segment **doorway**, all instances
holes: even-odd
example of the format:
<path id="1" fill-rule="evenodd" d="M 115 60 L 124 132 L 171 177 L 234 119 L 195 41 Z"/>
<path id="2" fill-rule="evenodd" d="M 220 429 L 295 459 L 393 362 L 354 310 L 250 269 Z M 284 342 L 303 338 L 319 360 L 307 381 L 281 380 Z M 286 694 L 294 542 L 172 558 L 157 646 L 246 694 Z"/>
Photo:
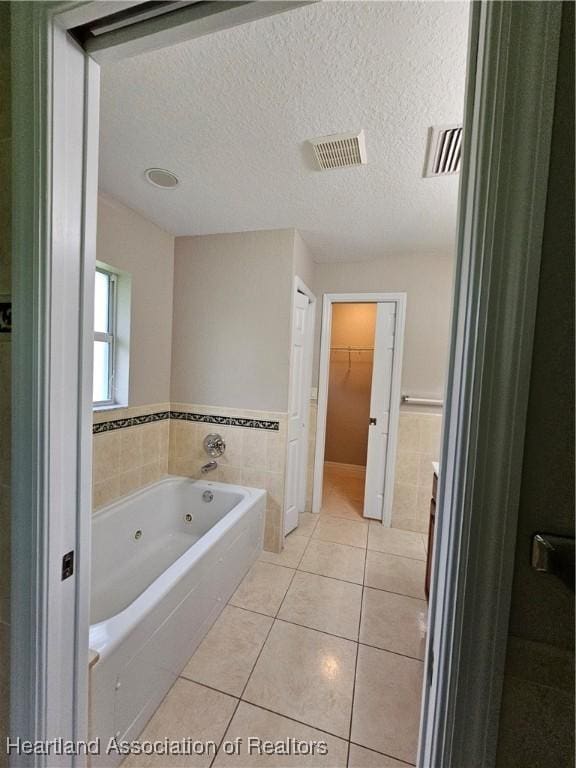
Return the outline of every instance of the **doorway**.
<path id="1" fill-rule="evenodd" d="M 473 473 L 466 461 L 469 454 L 474 458 L 474 447 L 485 439 L 489 424 L 500 423 L 503 437 L 498 453 L 494 451 L 493 440 L 490 444 L 489 458 L 479 463 L 483 471 L 474 476 L 474 487 L 479 493 L 486 487 L 491 488 L 490 505 L 482 504 L 482 510 L 493 510 L 494 523 L 501 521 L 502 530 L 512 531 L 514 521 L 501 515 L 502 501 L 510 499 L 510 485 L 514 497 L 514 472 L 502 472 L 503 480 L 494 481 L 494 473 L 503 463 L 500 458 L 511 456 L 510 463 L 513 469 L 517 464 L 514 451 L 523 422 L 523 401 L 512 409 L 510 398 L 500 397 L 501 390 L 513 391 L 516 383 L 524 377 L 529 364 L 529 353 L 521 354 L 530 348 L 532 337 L 531 328 L 526 333 L 525 324 L 529 326 L 532 315 L 530 302 L 519 289 L 506 293 L 511 281 L 523 289 L 527 281 L 522 279 L 528 271 L 529 285 L 534 286 L 537 274 L 539 236 L 537 232 L 527 258 L 518 261 L 518 273 L 509 269 L 500 275 L 490 260 L 493 253 L 505 251 L 502 232 L 509 233 L 504 225 L 487 227 L 478 212 L 487 209 L 490 216 L 511 216 L 519 210 L 524 211 L 531 221 L 515 222 L 514 233 L 537 230 L 539 218 L 533 215 L 533 209 L 539 214 L 546 188 L 547 164 L 540 159 L 539 148 L 545 153 L 549 139 L 549 123 L 535 129 L 534 121 L 549 113 L 541 106 L 554 88 L 540 88 L 540 81 L 549 82 L 545 77 L 554 72 L 555 35 L 554 18 L 558 11 L 554 4 L 536 4 L 518 9 L 480 4 L 474 8 L 471 41 L 472 57 L 469 80 L 475 86 L 470 88 L 466 112 L 470 119 L 470 144 L 465 151 L 466 175 L 462 184 L 462 198 L 468 205 L 461 204 L 460 223 L 463 234 L 458 246 L 457 294 L 460 300 L 456 305 L 448 398 L 452 417 L 445 432 L 444 449 L 446 472 L 441 488 L 442 506 L 445 512 L 445 522 L 440 532 L 442 543 L 437 560 L 440 566 L 435 581 L 438 594 L 437 607 L 437 633 L 429 642 L 431 660 L 433 648 L 436 662 L 433 672 L 431 662 L 428 670 L 432 687 L 425 700 L 424 706 L 422 764 L 428 763 L 428 754 L 443 754 L 449 750 L 442 745 L 452 743 L 450 738 L 441 738 L 453 723 L 452 707 L 458 698 L 455 693 L 462 693 L 465 699 L 464 704 L 459 699 L 458 716 L 464 720 L 470 711 L 466 704 L 478 707 L 476 695 L 478 685 L 468 685 L 467 699 L 459 687 L 454 694 L 449 684 L 454 680 L 481 680 L 485 690 L 483 671 L 499 667 L 492 662 L 496 654 L 499 659 L 503 653 L 502 632 L 494 632 L 494 624 L 501 628 L 507 622 L 507 606 L 499 607 L 495 622 L 485 620 L 486 615 L 494 616 L 496 609 L 486 611 L 485 601 L 467 598 L 468 612 L 465 617 L 465 626 L 474 628 L 464 654 L 459 653 L 461 643 L 454 649 L 446 637 L 460 637 L 462 620 L 451 622 L 452 616 L 460 617 L 464 596 L 461 584 L 466 583 L 467 591 L 466 597 L 476 597 L 497 593 L 506 595 L 506 573 L 497 572 L 494 578 L 504 582 L 502 590 L 487 590 L 475 575 L 492 571 L 488 567 L 474 567 L 478 563 L 512 564 L 512 559 L 502 556 L 513 544 L 514 536 L 499 536 L 499 528 L 491 528 L 486 522 L 486 515 L 482 515 L 483 529 L 488 533 L 474 538 L 475 546 L 471 554 L 467 550 L 469 522 L 477 519 L 476 507 L 468 497 L 462 502 L 464 483 L 460 481 L 465 471 L 470 478 Z M 62 123 L 57 122 L 47 142 L 44 133 L 49 100 L 36 103 L 45 96 L 42 87 L 31 88 L 29 84 L 52 82 L 54 68 L 36 66 L 32 77 L 32 59 L 35 54 L 41 62 L 53 52 L 46 45 L 39 56 L 37 49 L 44 45 L 46 28 L 58 32 L 72 22 L 54 27 L 52 17 L 46 22 L 43 16 L 40 21 L 21 25 L 19 41 L 26 40 L 30 44 L 18 46 L 22 57 L 29 57 L 18 70 L 22 73 L 17 93 L 22 96 L 18 116 L 21 125 L 27 117 L 30 129 L 18 134 L 18 157 L 43 158 L 61 138 L 64 130 Z M 23 265 L 32 264 L 28 275 L 23 267 L 20 272 L 27 277 L 18 284 L 17 295 L 18 299 L 33 297 L 34 306 L 40 304 L 39 296 L 44 297 L 46 283 L 51 279 L 53 267 L 41 272 L 37 287 L 31 287 L 33 278 L 37 277 L 36 263 L 44 252 L 38 245 L 47 207 L 52 203 L 52 195 L 46 193 L 50 180 L 42 177 L 37 185 L 32 186 L 19 181 L 17 200 L 25 202 L 17 207 L 20 212 L 16 254 L 26 256 L 22 260 Z M 541 190 L 540 196 L 518 209 L 507 199 L 507 205 L 500 205 L 504 193 L 512 195 L 514 204 L 521 193 L 510 194 L 504 183 L 499 194 L 471 197 L 479 172 L 489 168 L 492 179 L 492 161 L 496 167 L 499 148 L 507 142 L 513 149 L 512 160 L 506 152 L 506 168 L 514 169 L 518 154 L 524 151 L 523 157 L 537 158 L 533 163 L 523 163 L 522 183 L 515 184 L 514 190 Z M 38 374 L 32 374 L 32 360 L 43 339 L 44 329 L 27 321 L 20 325 L 17 348 L 21 365 L 19 375 L 26 388 L 38 387 L 37 401 L 42 405 L 54 402 L 53 384 L 40 365 Z M 36 481 L 46 462 L 42 460 L 28 472 L 24 462 L 18 468 L 18 476 L 29 478 L 27 483 L 20 483 L 14 508 L 31 510 L 30 515 L 39 509 L 38 517 L 43 523 L 55 506 L 44 503 L 47 493 L 41 484 L 38 493 Z M 497 707 L 485 706 L 476 720 L 476 727 L 472 736 L 469 729 L 460 729 L 461 738 L 455 753 L 476 754 L 480 752 L 481 734 L 492 732 L 490 728 L 482 728 L 483 723 L 493 720 L 490 714 Z M 22 541 L 19 545 L 20 557 L 14 558 L 20 568 L 28 567 L 36 558 L 23 556 L 29 552 L 35 553 L 37 540 L 44 544 L 42 536 L 37 536 L 37 528 L 24 516 L 16 516 L 22 528 Z M 18 439 L 17 448 L 27 445 L 41 430 L 44 407 L 35 408 L 29 417 L 23 411 L 32 400 L 22 397 L 15 423 L 31 423 Z M 528 305 L 527 320 L 520 321 L 509 334 L 504 335 L 492 308 L 510 307 L 517 297 L 520 308 Z M 508 82 L 506 78 L 511 71 L 520 74 L 520 83 L 517 90 L 522 94 L 523 76 L 527 79 L 528 95 L 520 106 L 514 104 L 515 114 L 508 116 L 508 106 L 500 100 Z M 77 694 L 87 676 L 80 670 L 75 688 L 65 681 L 52 688 L 60 701 L 73 702 L 66 710 L 78 710 L 81 697 Z M 489 317 L 487 341 L 497 335 L 501 355 L 495 363 L 491 357 L 484 369 L 482 364 L 488 356 L 483 350 L 493 348 L 489 343 L 475 346 L 467 342 L 476 340 L 475 331 Z M 54 593 L 54 616 L 59 618 L 58 606 L 65 600 L 55 588 L 58 584 L 47 586 L 46 565 L 43 559 L 38 568 L 40 574 L 34 583 L 33 595 Z M 28 668 L 35 669 L 35 656 L 24 643 L 12 642 L 15 649 L 21 648 L 14 667 L 19 670 L 25 663 Z M 493 648 L 479 639 L 474 614 L 475 609 L 485 619 L 480 623 L 490 628 Z M 66 640 L 86 623 L 82 618 L 85 606 L 78 600 L 80 619 L 75 623 L 58 621 L 57 627 L 66 627 Z M 484 389 L 480 401 L 470 383 L 475 371 L 483 370 Z M 62 439 L 76 434 L 78 420 L 72 416 L 62 425 Z M 501 116 L 503 128 L 501 132 L 482 130 L 495 113 Z M 53 665 L 54 674 L 70 665 L 66 646 Z M 482 239 L 478 246 L 473 236 L 482 225 L 482 232 L 497 233 L 485 249 Z M 528 60 L 542 63 L 542 77 L 519 65 L 519 61 Z M 73 84 L 75 95 L 80 89 L 79 83 L 94 83 L 94 67 L 88 66 L 87 78 L 77 78 Z M 29 116 L 34 106 L 42 120 L 42 130 L 33 132 Z M 484 390 L 490 394 L 489 400 L 495 410 L 502 403 L 501 412 L 487 414 L 492 418 L 482 418 L 487 407 L 484 402 Z M 478 418 L 473 422 L 480 425 L 478 431 L 468 435 L 469 414 L 473 409 Z M 53 426 L 45 444 L 51 449 L 61 432 Z M 22 685 L 20 699 L 35 692 L 35 679 L 28 686 Z M 466 556 L 462 565 L 459 548 L 451 543 L 459 540 L 462 526 L 464 530 L 462 550 Z M 78 526 L 73 514 L 75 507 L 70 506 L 70 537 L 75 534 Z M 50 562 L 56 561 L 63 548 L 52 542 Z M 13 579 L 23 589 L 31 589 L 29 583 L 31 576 L 25 572 L 23 580 Z M 81 157 L 76 166 L 81 167 L 82 148 L 79 141 L 68 149 Z M 489 85 L 491 90 L 488 107 L 479 107 Z M 58 301 L 61 294 L 51 291 L 49 312 Z M 14 707 L 19 712 L 37 712 L 33 707 L 18 707 L 19 699 Z M 534 28 L 545 32 L 526 40 L 526 34 Z M 68 603 L 73 603 L 74 598 L 67 582 L 65 596 Z M 56 153 L 54 166 L 57 170 L 62 168 L 61 153 Z M 36 495 L 30 505 L 25 505 L 25 491 Z M 27 163 L 21 163 L 20 178 L 26 181 Z M 47 642 L 38 643 L 36 654 L 43 655 Z M 460 673 L 467 663 L 472 670 L 468 677 Z M 477 269 L 478 253 L 482 254 L 484 269 Z M 490 66 L 480 66 L 489 55 L 485 51 L 491 52 Z M 509 142 L 509 137 L 514 135 L 523 137 L 521 141 Z M 454 666 L 447 669 L 446 659 L 456 659 Z M 474 302 L 485 295 L 492 300 L 482 300 L 479 308 Z M 498 699 L 498 685 L 492 687 L 494 700 Z M 36 605 L 35 600 L 23 601 L 17 605 Z M 22 450 L 21 455 L 30 455 L 30 463 L 36 454 Z M 81 660 L 76 659 L 75 668 L 82 670 Z M 477 83 L 473 78 L 478 70 L 482 74 Z M 68 202 L 80 198 L 75 195 L 67 195 Z M 73 455 L 68 465 L 79 465 Z M 60 45 L 62 35 L 54 35 L 56 43 Z M 486 653 L 476 653 L 479 646 L 486 649 Z M 514 133 L 519 124 L 523 126 L 522 132 Z M 525 14 L 532 24 L 523 24 Z M 91 232 L 86 235 L 86 242 L 91 243 Z M 28 623 L 35 622 L 35 617 L 26 617 Z M 87 152 L 89 160 L 94 157 L 91 149 Z M 53 633 L 45 633 L 41 636 L 58 637 Z M 518 349 L 517 354 L 506 354 L 515 350 L 515 343 Z M 50 651 L 58 644 L 51 641 Z M 49 234 L 50 246 L 55 239 Z M 31 714 L 20 720 L 33 719 Z M 502 61 L 502 67 L 491 66 Z M 61 346 L 66 339 L 59 340 L 54 336 Z M 49 452 L 43 447 L 42 457 Z M 457 517 L 451 514 L 454 509 L 458 511 Z M 82 721 L 77 731 L 82 734 Z M 22 350 L 30 350 L 27 358 Z M 88 132 L 92 134 L 92 127 L 89 122 Z M 466 247 L 471 240 L 474 247 Z M 88 215 L 87 228 L 91 224 Z M 498 300 L 505 295 L 506 301 Z M 22 16 L 23 23 L 29 21 Z M 492 109 L 493 103 L 499 109 Z M 491 484 L 485 478 L 492 478 Z M 468 659 L 477 660 L 475 664 Z M 31 149 L 25 152 L 29 144 Z"/>
<path id="2" fill-rule="evenodd" d="M 370 399 L 372 384 L 377 305 L 373 303 L 338 303 L 333 306 L 330 352 L 322 508 L 327 511 L 336 504 L 353 518 L 363 516 L 365 482 L 368 446 L 370 407 Z"/>
<path id="3" fill-rule="evenodd" d="M 402 358 L 406 299 L 405 294 L 327 294 L 324 300 L 318 402 L 318 418 L 312 511 L 329 510 L 334 503 L 351 518 L 371 518 L 390 526 L 394 467 L 398 428 Z"/>

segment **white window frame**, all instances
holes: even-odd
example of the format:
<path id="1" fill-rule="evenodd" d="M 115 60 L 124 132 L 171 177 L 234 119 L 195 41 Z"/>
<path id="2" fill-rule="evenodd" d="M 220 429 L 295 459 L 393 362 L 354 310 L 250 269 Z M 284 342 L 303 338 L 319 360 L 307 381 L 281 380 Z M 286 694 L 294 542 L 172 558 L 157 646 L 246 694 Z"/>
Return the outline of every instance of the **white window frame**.
<path id="1" fill-rule="evenodd" d="M 544 215 L 561 11 L 560 3 L 511 3 L 481 0 L 471 5 L 468 90 L 465 122 L 450 377 L 447 394 L 438 515 L 441 520 L 433 572 L 419 767 L 493 766 L 516 536 L 516 519 Z M 97 196 L 99 67 L 64 31 L 89 18 L 100 18 L 122 3 L 111 2 L 13 3 L 13 301 L 13 413 L 11 663 L 11 733 L 23 738 L 80 740 L 88 737 L 88 658 L 90 547 L 93 313 Z M 84 766 L 84 757 L 31 755 L 12 762 L 19 765 Z M 76 550 L 75 576 L 61 582 L 60 568 L 63 552 Z M 154 39 L 154 46 L 174 42 L 174 30 L 165 27 Z M 498 450 L 494 450 L 494 425 L 498 427 Z"/>
<path id="2" fill-rule="evenodd" d="M 116 374 L 116 369 L 118 365 L 116 343 L 117 338 L 118 294 L 117 286 L 118 276 L 111 270 L 103 266 L 97 265 L 95 271 L 106 275 L 109 280 L 108 303 L 108 333 L 94 330 L 94 341 L 106 342 L 109 344 L 108 361 L 108 391 L 110 396 L 107 400 L 93 401 L 93 408 L 96 410 L 118 404 L 115 390 Z"/>

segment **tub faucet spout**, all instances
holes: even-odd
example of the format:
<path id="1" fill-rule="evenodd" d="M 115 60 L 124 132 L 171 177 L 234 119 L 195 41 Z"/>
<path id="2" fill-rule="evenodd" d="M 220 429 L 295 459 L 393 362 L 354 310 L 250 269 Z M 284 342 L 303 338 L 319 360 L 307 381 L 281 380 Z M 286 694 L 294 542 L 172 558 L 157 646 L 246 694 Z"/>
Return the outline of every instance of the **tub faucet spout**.
<path id="1" fill-rule="evenodd" d="M 216 469 L 218 465 L 216 461 L 212 460 L 205 464 L 201 467 L 201 473 L 207 473 Z"/>

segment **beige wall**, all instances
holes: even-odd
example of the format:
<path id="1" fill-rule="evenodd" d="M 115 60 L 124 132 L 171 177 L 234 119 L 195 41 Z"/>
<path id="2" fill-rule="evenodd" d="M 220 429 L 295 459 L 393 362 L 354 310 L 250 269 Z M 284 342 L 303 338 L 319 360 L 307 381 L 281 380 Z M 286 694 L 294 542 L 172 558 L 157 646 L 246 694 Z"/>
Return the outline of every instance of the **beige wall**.
<path id="1" fill-rule="evenodd" d="M 531 537 L 536 531 L 574 537 L 574 174 L 574 5 L 564 2 L 561 52 L 557 88 L 549 182 L 525 443 L 507 656 L 501 714 L 497 765 L 501 768 L 574 766 L 574 594 L 556 578 L 538 573 L 530 567 L 529 556 Z"/>
<path id="2" fill-rule="evenodd" d="M 276 230 L 195 237 L 177 237 L 175 245 L 174 304 L 171 399 L 178 402 L 283 412 L 287 409 L 294 230 Z"/>
<path id="3" fill-rule="evenodd" d="M 311 252 L 300 234 L 297 230 L 294 230 L 293 253 L 293 264 L 294 274 L 302 279 L 309 289 L 314 293 L 315 275 L 315 266 Z"/>
<path id="4" fill-rule="evenodd" d="M 8 729 L 9 698 L 10 626 L 10 500 L 11 392 L 11 344 L 9 336 L 0 333 L 0 743 L 4 744 Z M 0 295 L 9 295 L 11 291 L 11 208 L 10 186 L 11 130 L 10 93 L 10 3 L 4 1 L 0 6 L 0 91 L 2 95 L 0 104 Z M 7 765 L 5 749 L 0 751 L 0 766 Z"/>
<path id="5" fill-rule="evenodd" d="M 387 257 L 376 261 L 341 263 L 324 263 L 315 265 L 315 290 L 320 299 L 323 293 L 338 292 L 407 292 L 407 306 L 402 379 L 402 391 L 411 394 L 442 399 L 446 372 L 449 337 L 449 324 L 452 298 L 453 256 L 417 255 L 405 255 L 396 257 Z M 318 377 L 320 325 L 318 321 L 315 355 L 315 381 Z"/>
<path id="6" fill-rule="evenodd" d="M 97 259 L 131 275 L 132 286 L 131 299 L 130 368 L 128 407 L 132 407 L 168 401 L 170 397 L 173 291 L 174 238 L 166 232 L 134 211 L 103 195 L 99 196 L 97 238 Z"/>
<path id="7" fill-rule="evenodd" d="M 173 296 L 174 238 L 139 214 L 106 196 L 99 195 L 96 259 L 131 275 L 130 367 L 128 408 L 95 412 L 94 423 L 149 414 L 169 410 Z M 97 434 L 93 438 L 93 510 L 97 509 L 123 495 L 157 480 L 168 471 L 169 421 L 165 420 Z"/>
<path id="8" fill-rule="evenodd" d="M 365 466 L 366 462 L 373 361 L 373 352 L 356 352 L 348 353 L 332 349 L 330 356 L 329 387 L 327 410 L 325 456 L 326 461 Z M 334 304 L 332 315 L 331 347 L 355 347 L 374 348 L 376 313 L 376 304 Z"/>

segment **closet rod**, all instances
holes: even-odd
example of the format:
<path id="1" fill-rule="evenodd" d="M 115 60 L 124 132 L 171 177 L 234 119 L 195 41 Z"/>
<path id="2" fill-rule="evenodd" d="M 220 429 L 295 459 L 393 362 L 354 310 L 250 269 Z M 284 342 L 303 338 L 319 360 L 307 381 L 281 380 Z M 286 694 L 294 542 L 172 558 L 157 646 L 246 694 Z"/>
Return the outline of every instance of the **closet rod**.
<path id="1" fill-rule="evenodd" d="M 362 347 L 348 346 L 346 347 L 330 347 L 331 351 L 347 351 L 345 352 L 352 351 L 374 351 L 374 347 Z"/>

